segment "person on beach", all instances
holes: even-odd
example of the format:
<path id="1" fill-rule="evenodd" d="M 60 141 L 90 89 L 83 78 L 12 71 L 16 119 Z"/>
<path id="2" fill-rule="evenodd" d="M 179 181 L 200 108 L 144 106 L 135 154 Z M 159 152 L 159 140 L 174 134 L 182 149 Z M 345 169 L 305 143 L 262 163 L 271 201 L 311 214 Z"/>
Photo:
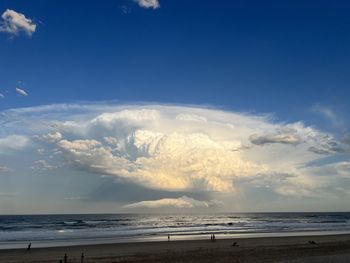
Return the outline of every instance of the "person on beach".
<path id="1" fill-rule="evenodd" d="M 168 233 L 168 241 L 170 241 L 170 235 Z"/>
<path id="2" fill-rule="evenodd" d="M 29 243 L 27 249 L 27 251 L 30 251 L 31 247 L 31 243 Z"/>

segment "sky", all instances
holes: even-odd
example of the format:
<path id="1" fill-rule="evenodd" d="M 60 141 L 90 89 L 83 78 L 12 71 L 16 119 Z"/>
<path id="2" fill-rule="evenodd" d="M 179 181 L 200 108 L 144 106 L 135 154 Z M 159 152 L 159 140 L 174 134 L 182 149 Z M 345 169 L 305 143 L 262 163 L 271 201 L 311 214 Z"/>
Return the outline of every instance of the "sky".
<path id="1" fill-rule="evenodd" d="M 349 211 L 350 185 L 350 87 L 350 22 L 348 1 L 272 1 L 104 0 L 100 1 L 38 0 L 0 0 L 0 214 L 172 212 Z"/>

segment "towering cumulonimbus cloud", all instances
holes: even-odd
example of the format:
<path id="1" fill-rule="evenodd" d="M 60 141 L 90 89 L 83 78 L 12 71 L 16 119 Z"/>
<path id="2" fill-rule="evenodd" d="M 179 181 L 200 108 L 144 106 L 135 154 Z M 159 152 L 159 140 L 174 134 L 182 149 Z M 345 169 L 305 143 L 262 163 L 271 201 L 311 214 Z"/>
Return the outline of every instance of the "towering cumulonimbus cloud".
<path id="1" fill-rule="evenodd" d="M 48 173 L 55 169 L 65 168 L 117 178 L 119 182 L 126 182 L 152 189 L 171 192 L 176 191 L 190 194 L 197 192 L 232 194 L 253 186 L 262 187 L 279 195 L 292 196 L 306 196 L 315 197 L 328 191 L 331 187 L 340 189 L 340 181 L 336 178 L 343 178 L 348 172 L 345 164 L 335 161 L 324 166 L 331 174 L 319 177 L 323 157 L 329 155 L 344 154 L 350 146 L 337 140 L 334 136 L 298 122 L 289 124 L 273 122 L 269 115 L 257 115 L 206 108 L 169 105 L 125 105 L 95 104 L 62 104 L 11 110 L 0 113 L 0 153 L 7 150 L 1 146 L 13 139 L 9 134 L 14 134 L 31 141 L 22 146 L 35 147 L 32 151 L 38 154 L 39 150 L 52 158 L 45 160 L 42 154 L 34 165 L 38 166 L 37 170 Z M 183 200 L 166 200 L 175 204 L 182 203 Z"/>

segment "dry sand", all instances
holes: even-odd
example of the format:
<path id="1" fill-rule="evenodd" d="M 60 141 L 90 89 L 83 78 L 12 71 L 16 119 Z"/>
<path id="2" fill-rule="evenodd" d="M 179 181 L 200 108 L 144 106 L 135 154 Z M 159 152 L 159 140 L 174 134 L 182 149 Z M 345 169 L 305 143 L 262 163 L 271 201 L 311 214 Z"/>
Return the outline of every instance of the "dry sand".
<path id="1" fill-rule="evenodd" d="M 328 236 L 277 237 L 226 239 L 220 239 L 215 242 L 211 242 L 209 236 L 207 240 L 197 240 L 132 243 L 125 243 L 98 245 L 90 245 L 48 248 L 32 248 L 30 253 L 23 249 L 12 249 L 0 250 L 0 262 L 8 263 L 13 262 L 59 262 L 67 252 L 69 263 L 76 262 L 80 262 L 80 256 L 83 251 L 85 255 L 84 262 L 171 262 L 182 262 L 180 263 L 193 262 L 209 263 L 218 262 L 276 262 L 301 263 L 308 262 L 341 263 L 350 262 L 350 235 L 330 235 Z M 235 247 L 232 246 L 233 242 L 238 242 L 239 246 Z M 309 244 L 308 240 L 313 240 L 317 244 Z"/>

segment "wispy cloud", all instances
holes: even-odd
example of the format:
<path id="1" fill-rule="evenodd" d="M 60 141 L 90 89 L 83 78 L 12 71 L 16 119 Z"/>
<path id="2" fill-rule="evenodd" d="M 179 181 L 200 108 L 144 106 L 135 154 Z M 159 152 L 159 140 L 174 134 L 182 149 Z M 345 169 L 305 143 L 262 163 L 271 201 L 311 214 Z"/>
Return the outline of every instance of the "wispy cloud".
<path id="1" fill-rule="evenodd" d="M 78 196 L 71 196 L 69 197 L 64 197 L 64 200 L 74 201 L 83 199 L 82 197 Z"/>
<path id="2" fill-rule="evenodd" d="M 121 10 L 123 14 L 130 14 L 131 12 L 131 8 L 130 7 L 126 5 L 122 5 L 121 7 L 120 5 L 120 10 Z"/>
<path id="3" fill-rule="evenodd" d="M 140 7 L 147 8 L 151 8 L 156 9 L 160 7 L 159 1 L 157 0 L 135 0 L 133 1 L 137 2 Z"/>
<path id="4" fill-rule="evenodd" d="M 15 90 L 17 94 L 21 95 L 22 96 L 28 96 L 28 93 L 24 90 L 20 88 L 16 88 Z"/>
<path id="5" fill-rule="evenodd" d="M 312 107 L 312 112 L 320 115 L 330 122 L 331 123 L 333 127 L 341 129 L 344 128 L 345 124 L 344 120 L 340 118 L 332 108 L 319 104 L 317 104 Z"/>
<path id="6" fill-rule="evenodd" d="M 137 208 L 164 208 L 168 207 L 177 208 L 208 208 L 212 206 L 218 205 L 221 203 L 217 201 L 201 201 L 185 196 L 183 196 L 179 198 L 162 198 L 164 199 L 155 200 L 143 201 L 130 204 L 124 206 L 124 208 L 134 209 Z"/>
<path id="7" fill-rule="evenodd" d="M 40 172 L 43 172 L 53 170 L 57 168 L 58 168 L 58 167 L 48 163 L 46 160 L 39 160 L 37 161 L 36 161 L 34 166 L 31 167 L 31 168 Z"/>
<path id="8" fill-rule="evenodd" d="M 21 32 L 23 32 L 29 36 L 33 36 L 32 35 L 36 30 L 37 25 L 30 19 L 25 17 L 25 15 L 23 14 L 10 9 L 7 9 L 2 15 L 2 20 L 0 23 L 0 32 L 5 32 L 10 34 L 13 36 L 17 36 Z"/>
<path id="9" fill-rule="evenodd" d="M 0 164 L 0 173 L 6 173 L 11 171 L 11 169 L 5 166 L 1 166 Z"/>
<path id="10" fill-rule="evenodd" d="M 6 98 L 5 97 L 1 92 L 0 94 L 0 99 Z"/>

